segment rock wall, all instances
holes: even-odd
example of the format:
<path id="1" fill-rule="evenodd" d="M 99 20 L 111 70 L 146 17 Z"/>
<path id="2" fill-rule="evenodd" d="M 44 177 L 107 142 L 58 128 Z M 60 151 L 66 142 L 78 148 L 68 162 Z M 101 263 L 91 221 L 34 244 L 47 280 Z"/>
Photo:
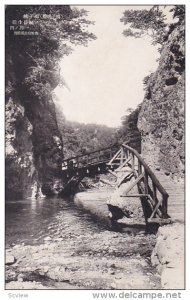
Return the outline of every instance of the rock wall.
<path id="1" fill-rule="evenodd" d="M 184 23 L 176 26 L 170 34 L 166 43 L 162 49 L 158 68 L 155 73 L 151 74 L 147 84 L 147 92 L 145 96 L 139 116 L 138 123 L 138 127 L 141 133 L 142 141 L 141 140 L 142 154 L 148 163 L 152 166 L 157 166 L 170 173 L 174 179 L 178 179 L 184 176 L 184 114 L 185 84 L 184 31 Z"/>
<path id="2" fill-rule="evenodd" d="M 161 275 L 161 284 L 164 289 L 184 289 L 185 285 L 185 281 L 184 277 L 185 273 L 184 266 L 184 224 L 173 224 L 161 227 L 160 226 L 157 236 L 157 241 L 151 257 L 151 261 L 153 266 L 157 267 L 158 270 Z"/>
<path id="3" fill-rule="evenodd" d="M 32 150 L 32 142 L 31 137 L 33 128 L 31 124 L 25 115 L 25 111 L 23 106 L 16 101 L 14 102 L 13 98 L 9 97 L 9 99 L 6 105 L 6 137 L 5 135 L 6 143 L 6 198 L 22 198 L 22 195 L 26 197 L 31 195 L 37 191 L 35 187 L 37 186 L 37 175 L 36 170 L 34 164 L 34 158 Z"/>
<path id="4" fill-rule="evenodd" d="M 18 70 L 13 62 L 11 55 L 7 53 L 6 60 L 6 103 L 5 107 L 6 115 L 6 130 L 5 134 L 6 160 L 6 199 L 18 199 L 26 197 L 36 197 L 44 195 L 48 196 L 59 192 L 62 187 L 62 181 L 60 175 L 62 156 L 62 142 L 60 133 L 59 133 L 56 120 L 54 104 L 50 94 L 49 99 L 45 98 L 39 101 L 33 97 L 24 90 L 24 85 L 21 86 L 17 74 Z"/>
<path id="5" fill-rule="evenodd" d="M 6 5 L 5 13 L 6 79 L 6 148 L 7 152 L 6 163 L 6 189 L 7 197 L 12 196 L 17 198 L 24 197 L 25 186 L 31 190 L 31 183 L 38 191 L 40 185 L 42 193 L 48 196 L 61 192 L 63 186 L 61 172 L 61 167 L 63 156 L 63 151 L 62 138 L 58 128 L 56 117 L 55 108 L 52 95 L 55 88 L 59 83 L 64 84 L 61 79 L 59 63 L 62 57 L 71 53 L 71 49 L 70 44 L 81 45 L 87 46 L 87 42 L 96 38 L 93 34 L 83 28 L 93 23 L 85 18 L 87 11 L 74 8 L 73 11 L 69 5 Z"/>

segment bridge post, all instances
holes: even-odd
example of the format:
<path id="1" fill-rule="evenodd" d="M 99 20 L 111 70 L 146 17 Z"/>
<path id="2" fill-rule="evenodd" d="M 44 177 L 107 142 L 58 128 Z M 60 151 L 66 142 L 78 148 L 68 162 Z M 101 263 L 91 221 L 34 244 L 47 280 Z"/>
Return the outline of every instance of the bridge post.
<path id="1" fill-rule="evenodd" d="M 144 180 L 145 192 L 147 195 L 148 193 L 148 174 L 145 170 Z"/>
<path id="2" fill-rule="evenodd" d="M 157 191 L 156 186 L 153 182 L 153 198 L 155 205 L 157 201 Z"/>
<path id="3" fill-rule="evenodd" d="M 133 152 L 132 154 L 132 168 L 133 174 L 135 171 L 135 157 Z"/>
<path id="4" fill-rule="evenodd" d="M 139 160 L 138 161 L 138 174 L 139 176 L 142 172 L 142 166 Z"/>
<path id="5" fill-rule="evenodd" d="M 168 196 L 163 195 L 165 196 L 163 196 L 162 207 L 162 218 L 167 218 L 168 216 L 167 210 L 168 202 Z"/>
<path id="6" fill-rule="evenodd" d="M 121 155 L 120 164 L 123 164 L 124 158 L 124 150 L 122 146 L 121 147 Z"/>

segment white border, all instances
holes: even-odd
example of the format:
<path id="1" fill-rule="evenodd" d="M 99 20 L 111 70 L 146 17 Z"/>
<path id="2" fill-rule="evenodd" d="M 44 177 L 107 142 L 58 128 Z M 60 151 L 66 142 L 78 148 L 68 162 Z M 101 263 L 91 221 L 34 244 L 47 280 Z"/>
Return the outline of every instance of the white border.
<path id="1" fill-rule="evenodd" d="M 92 299 L 92 291 L 88 290 L 87 291 L 73 290 L 72 291 L 66 290 L 65 291 L 59 290 L 43 290 L 24 291 L 18 290 L 12 291 L 4 290 L 4 229 L 5 225 L 4 212 L 4 70 L 4 5 L 9 4 L 60 4 L 64 5 L 68 4 L 85 5 L 135 5 L 158 4 L 162 5 L 177 4 L 186 4 L 186 33 L 187 31 L 186 40 L 186 160 L 187 158 L 186 167 L 186 218 L 187 222 L 186 227 L 186 282 L 187 286 L 185 291 L 180 291 L 182 295 L 182 299 L 189 299 L 190 293 L 190 272 L 188 267 L 190 266 L 190 259 L 188 253 L 190 253 L 189 241 L 190 235 L 189 236 L 190 228 L 188 220 L 190 215 L 189 195 L 189 188 L 188 183 L 190 182 L 189 165 L 189 139 L 190 119 L 188 115 L 190 111 L 189 82 L 190 82 L 189 73 L 190 66 L 189 63 L 189 34 L 190 30 L 189 26 L 190 12 L 190 1 L 175 1 L 177 0 L 169 1 L 139 1 L 125 1 L 120 0 L 119 3 L 116 1 L 89 1 L 84 0 L 82 1 L 78 0 L 72 1 L 53 1 L 47 0 L 42 2 L 34 0 L 32 1 L 15 1 L 11 0 L 7 1 L 3 0 L 0 5 L 1 43 L 0 42 L 1 48 L 1 73 L 0 82 L 1 86 L 0 91 L 1 95 L 0 124 L 2 141 L 0 144 L 0 156 L 1 160 L 0 177 L 1 188 L 0 207 L 0 218 L 1 222 L 0 231 L 1 239 L 0 248 L 1 252 L 0 261 L 0 289 L 1 299 L 16 299 L 16 297 L 10 297 L 10 294 L 28 294 L 28 298 L 22 298 L 25 299 L 53 299 L 73 299 L 77 300 L 79 299 L 88 300 Z M 144 289 L 143 292 L 147 292 Z"/>

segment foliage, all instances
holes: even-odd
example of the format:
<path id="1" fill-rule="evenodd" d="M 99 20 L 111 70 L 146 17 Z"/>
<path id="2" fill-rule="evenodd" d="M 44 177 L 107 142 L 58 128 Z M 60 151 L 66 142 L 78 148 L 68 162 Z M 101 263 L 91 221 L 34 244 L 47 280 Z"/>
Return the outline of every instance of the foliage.
<path id="1" fill-rule="evenodd" d="M 114 144 L 114 138 L 115 130 L 104 125 L 88 124 L 82 124 L 75 122 L 67 122 L 65 128 L 64 128 L 62 137 L 63 141 L 63 146 L 64 144 L 63 150 L 67 157 L 71 155 L 78 155 L 83 154 L 94 151 L 98 149 L 104 148 Z"/>
<path id="2" fill-rule="evenodd" d="M 144 77 L 143 80 L 144 89 L 146 89 L 151 75 L 148 75 Z"/>
<path id="3" fill-rule="evenodd" d="M 169 11 L 173 13 L 173 18 L 175 18 L 173 19 L 178 18 L 179 22 L 180 23 L 184 21 L 185 17 L 185 6 L 183 5 L 176 5 Z"/>
<path id="4" fill-rule="evenodd" d="M 122 143 L 127 141 L 130 146 L 134 148 L 139 152 L 141 152 L 141 138 L 140 133 L 137 127 L 138 120 L 138 116 L 141 108 L 141 104 L 135 109 L 129 108 L 126 110 L 126 114 L 122 117 L 122 125 L 117 132 L 116 137 L 119 143 Z"/>
<path id="5" fill-rule="evenodd" d="M 158 6 L 159 5 L 155 5 L 148 10 L 147 9 L 137 10 L 128 10 L 124 11 L 123 16 L 121 20 L 127 27 L 123 32 L 124 36 L 129 37 L 141 38 L 146 35 L 150 36 L 152 40 L 153 45 L 159 44 L 161 45 L 167 40 L 168 34 L 171 30 L 173 28 L 180 22 L 184 21 L 185 9 L 185 5 L 176 5 L 169 11 L 173 13 L 173 19 L 177 18 L 178 22 L 171 23 L 169 27 L 168 25 L 167 18 L 163 11 L 162 7 Z"/>
<path id="6" fill-rule="evenodd" d="M 85 18 L 87 16 L 87 12 L 82 9 L 80 10 L 76 8 L 71 9 L 69 6 L 61 5 L 8 5 L 6 8 L 6 50 L 7 58 L 10 54 L 15 64 L 15 68 L 19 70 L 17 80 L 18 83 L 24 85 L 33 96 L 39 100 L 48 95 L 58 84 L 60 80 L 60 74 L 58 64 L 63 55 L 68 55 L 71 51 L 71 44 L 86 46 L 89 40 L 95 39 L 95 36 L 87 31 L 87 26 L 93 23 Z M 23 22 L 27 21 L 32 24 L 25 26 L 27 32 L 36 32 L 38 35 L 16 35 L 10 29 L 14 20 Z"/>
<path id="7" fill-rule="evenodd" d="M 53 89 L 61 82 L 62 86 L 67 84 L 60 78 L 59 62 L 62 57 L 72 52 L 71 45 L 82 45 L 86 46 L 89 41 L 95 38 L 93 34 L 88 32 L 87 27 L 93 22 L 86 20 L 87 12 L 84 10 L 72 9 L 67 5 L 7 5 L 6 10 L 6 82 L 7 99 L 12 98 L 14 102 L 18 103 L 24 107 L 24 118 L 28 119 L 32 126 L 31 143 L 31 150 L 34 155 L 34 162 L 42 188 L 43 193 L 50 196 L 54 191 L 54 183 L 56 178 L 60 178 L 61 165 L 63 157 L 61 136 L 58 130 L 52 94 Z M 15 124 L 15 148 L 21 137 L 19 134 L 21 130 L 21 124 Z M 13 172 L 14 166 L 11 165 L 9 175 L 15 182 L 16 173 Z M 27 147 L 27 140 L 26 145 L 21 147 L 20 152 L 23 153 Z M 23 131 L 27 130 L 24 126 Z M 25 182 L 25 178 L 21 181 Z M 30 23 L 27 25 L 23 23 Z M 15 34 L 16 32 L 21 34 Z"/>
<path id="8" fill-rule="evenodd" d="M 149 84 L 150 80 L 154 73 L 150 73 L 150 74 L 144 77 L 143 80 L 143 89 L 147 92 L 149 92 L 150 88 Z"/>
<path id="9" fill-rule="evenodd" d="M 115 128 L 110 128 L 105 125 L 89 124 L 79 123 L 77 122 L 67 121 L 58 108 L 57 110 L 57 114 L 58 126 L 60 131 L 62 135 L 63 145 L 63 149 L 64 157 L 67 158 L 83 154 L 97 150 L 103 148 L 105 148 L 116 143 L 116 138 L 115 134 L 116 130 Z"/>

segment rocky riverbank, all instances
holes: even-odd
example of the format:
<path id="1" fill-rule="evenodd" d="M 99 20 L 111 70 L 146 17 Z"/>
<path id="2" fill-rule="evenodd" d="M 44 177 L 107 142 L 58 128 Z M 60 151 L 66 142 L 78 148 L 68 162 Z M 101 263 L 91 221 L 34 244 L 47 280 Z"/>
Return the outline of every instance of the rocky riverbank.
<path id="1" fill-rule="evenodd" d="M 144 236 L 144 234 L 134 237 L 113 232 L 105 231 L 105 233 L 99 233 L 91 235 L 87 234 L 80 235 L 74 234 L 70 235 L 62 241 L 57 241 L 47 238 L 44 244 L 37 246 L 29 246 L 17 245 L 12 248 L 7 250 L 7 257 L 10 256 L 14 257 L 14 263 L 6 265 L 6 278 L 7 282 L 6 289 L 33 289 L 50 288 L 55 289 L 59 288 L 64 289 L 72 288 L 97 289 L 156 289 L 160 288 L 160 279 L 159 275 L 155 274 L 155 270 L 150 265 L 149 257 L 155 240 L 153 236 Z"/>
<path id="2" fill-rule="evenodd" d="M 16 234 L 18 223 L 10 225 L 8 233 L 12 236 L 7 238 L 6 261 L 6 289 L 123 289 L 140 289 L 183 288 L 183 266 L 184 226 L 180 224 L 167 225 L 160 228 L 157 235 L 145 233 L 144 227 L 138 227 L 134 229 L 134 224 L 130 227 L 123 221 L 122 232 L 110 231 L 106 221 L 109 213 L 106 203 L 107 198 L 114 193 L 109 187 L 105 186 L 98 192 L 96 187 L 96 193 L 92 190 L 76 194 L 75 199 L 61 199 L 43 200 L 43 203 L 33 206 L 22 204 L 22 213 L 24 213 L 25 219 L 29 219 L 32 211 L 32 217 L 29 228 L 25 227 L 20 237 Z M 33 227 L 33 233 L 27 231 Z M 40 225 L 36 229 L 36 222 Z M 54 215 L 51 214 L 54 207 Z M 175 277 L 176 271 L 179 276 Z"/>
<path id="3" fill-rule="evenodd" d="M 151 261 L 153 266 L 157 267 L 158 272 L 161 274 L 161 284 L 164 289 L 184 289 L 184 284 L 185 286 L 184 279 L 184 225 L 177 223 L 170 225 L 164 226 L 159 228 L 157 235 L 157 239 L 156 244 L 151 257 Z"/>
<path id="4" fill-rule="evenodd" d="M 158 271 L 161 276 L 161 284 L 162 288 L 167 289 L 184 289 L 184 224 L 175 223 L 170 225 L 164 226 L 159 228 L 156 238 L 156 244 L 151 256 L 151 262 L 153 266 L 157 268 Z M 109 212 L 106 203 L 109 197 L 113 196 L 113 191 L 109 193 L 103 192 L 99 195 L 98 200 L 96 200 L 93 193 L 81 193 L 77 194 L 75 198 L 75 202 L 80 205 L 85 209 L 90 211 L 93 215 L 98 216 L 103 219 L 108 221 L 108 216 Z M 129 219 L 124 217 L 122 220 L 122 224 L 127 226 L 124 230 L 128 232 L 139 232 L 139 227 L 140 221 L 141 219 L 141 227 L 143 226 L 142 215 L 140 215 L 140 218 L 136 212 L 136 218 Z M 138 203 L 133 203 L 132 211 L 135 211 Z M 119 203 L 122 209 L 124 209 L 126 205 L 126 200 L 125 203 Z M 126 229 L 131 223 L 133 226 Z M 131 204 L 126 207 L 129 209 Z"/>
<path id="5" fill-rule="evenodd" d="M 74 289 L 158 289 L 161 287 L 160 282 L 160 276 L 156 270 L 151 264 L 150 259 L 151 254 L 156 242 L 156 235 L 147 235 L 142 231 L 137 234 L 129 233 L 125 232 L 121 233 L 108 230 L 106 226 L 93 221 L 90 215 L 76 208 L 68 208 L 57 213 L 46 228 L 46 236 L 36 244 L 32 243 L 35 236 L 31 237 L 31 241 L 24 244 L 19 243 L 7 245 L 6 254 L 7 263 L 6 266 L 6 289 Z M 65 209 L 66 204 L 62 203 Z"/>

